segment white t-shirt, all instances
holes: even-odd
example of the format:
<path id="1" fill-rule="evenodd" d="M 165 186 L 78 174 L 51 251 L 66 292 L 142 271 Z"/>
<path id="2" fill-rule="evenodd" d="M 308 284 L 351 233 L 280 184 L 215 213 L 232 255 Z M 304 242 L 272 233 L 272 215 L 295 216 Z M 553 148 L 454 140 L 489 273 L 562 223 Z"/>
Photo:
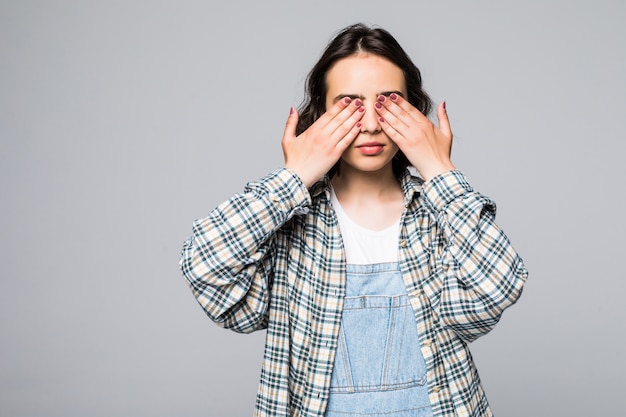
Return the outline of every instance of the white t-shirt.
<path id="1" fill-rule="evenodd" d="M 341 206 L 332 187 L 331 188 L 331 204 L 336 214 L 341 232 L 345 251 L 346 261 L 349 264 L 354 264 L 363 265 L 381 263 L 394 262 L 398 262 L 398 242 L 400 230 L 400 218 L 388 228 L 378 231 L 368 229 L 357 224 L 348 216 Z"/>

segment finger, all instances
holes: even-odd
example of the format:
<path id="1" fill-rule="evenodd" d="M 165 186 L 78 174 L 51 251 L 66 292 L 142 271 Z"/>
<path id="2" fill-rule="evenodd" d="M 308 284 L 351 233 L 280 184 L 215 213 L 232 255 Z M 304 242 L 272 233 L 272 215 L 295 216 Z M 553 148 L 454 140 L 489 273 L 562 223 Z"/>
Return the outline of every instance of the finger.
<path id="1" fill-rule="evenodd" d="M 284 139 L 296 137 L 296 130 L 299 118 L 298 112 L 295 108 L 291 107 L 290 109 L 290 113 L 287 119 L 286 123 L 283 137 Z"/>
<path id="2" fill-rule="evenodd" d="M 384 96 L 380 96 L 374 106 L 378 114 L 384 122 L 390 126 L 401 135 L 405 135 L 410 129 L 407 119 L 409 117 L 408 113 L 395 104 L 392 103 L 385 105 L 385 102 L 389 102 L 389 100 L 384 98 Z"/>
<path id="3" fill-rule="evenodd" d="M 350 109 L 352 101 L 351 97 L 344 97 L 336 102 L 333 106 L 324 113 L 318 120 L 320 126 L 326 126 L 330 123 L 346 109 Z M 360 100 L 355 100 L 358 101 L 358 105 L 354 105 L 351 107 L 360 107 Z"/>
<path id="4" fill-rule="evenodd" d="M 335 143 L 336 146 L 343 147 L 347 147 L 358 135 L 361 130 L 361 123 L 360 121 L 365 112 L 365 108 L 361 105 L 357 110 L 352 112 L 347 119 L 340 123 L 340 116 L 334 119 L 333 123 L 338 123 L 334 131 L 333 130 L 330 134 L 331 141 Z"/>
<path id="5" fill-rule="evenodd" d="M 399 110 L 407 113 L 415 120 L 419 122 L 429 122 L 429 120 L 420 110 L 415 107 L 407 100 L 401 96 L 395 93 L 391 93 L 389 97 L 382 102 L 385 106 L 389 110 L 393 112 L 398 113 Z"/>
<path id="6" fill-rule="evenodd" d="M 439 128 L 444 135 L 450 138 L 452 137 L 452 133 L 448 116 L 445 101 L 438 106 L 437 113 Z"/>
<path id="7" fill-rule="evenodd" d="M 364 109 L 359 109 L 359 111 L 355 112 L 350 119 L 345 122 L 340 129 L 338 129 L 335 133 L 341 136 L 336 146 L 339 148 L 342 153 L 357 137 L 361 131 L 362 123 L 359 121 L 363 115 Z"/>
<path id="8" fill-rule="evenodd" d="M 399 146 L 402 151 L 405 142 L 404 137 L 401 132 L 397 130 L 395 126 L 390 123 L 385 117 L 381 116 L 379 119 L 379 124 L 384 133 L 388 136 L 387 137 Z"/>
<path id="9" fill-rule="evenodd" d="M 325 129 L 329 135 L 333 135 L 337 140 L 341 140 L 345 135 L 362 117 L 366 109 L 362 105 L 362 100 L 356 99 L 341 111 L 331 120 L 330 120 Z"/>

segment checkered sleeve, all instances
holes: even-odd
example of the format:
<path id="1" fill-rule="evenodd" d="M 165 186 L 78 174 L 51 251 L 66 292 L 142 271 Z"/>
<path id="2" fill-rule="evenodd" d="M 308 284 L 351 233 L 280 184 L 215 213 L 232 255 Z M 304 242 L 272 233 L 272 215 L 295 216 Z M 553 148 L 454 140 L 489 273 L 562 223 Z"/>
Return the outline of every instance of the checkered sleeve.
<path id="1" fill-rule="evenodd" d="M 437 298 L 431 301 L 444 325 L 469 343 L 487 333 L 496 325 L 505 309 L 515 303 L 521 294 L 528 272 L 521 258 L 515 251 L 507 237 L 495 223 L 496 206 L 492 200 L 474 191 L 461 171 L 455 170 L 439 175 L 424 184 L 423 195 L 424 203 L 435 218 L 441 232 L 435 244 L 436 271 L 442 281 L 440 285 L 441 290 Z"/>
<path id="2" fill-rule="evenodd" d="M 205 218 L 194 222 L 192 235 L 183 245 L 180 262 L 181 271 L 189 284 L 195 297 L 210 318 L 221 326 L 239 332 L 246 333 L 266 327 L 270 290 L 272 284 L 275 249 L 275 233 L 293 216 L 305 212 L 310 204 L 310 197 L 307 189 L 298 177 L 286 169 L 279 169 L 258 181 L 249 183 L 244 191 L 218 206 Z"/>

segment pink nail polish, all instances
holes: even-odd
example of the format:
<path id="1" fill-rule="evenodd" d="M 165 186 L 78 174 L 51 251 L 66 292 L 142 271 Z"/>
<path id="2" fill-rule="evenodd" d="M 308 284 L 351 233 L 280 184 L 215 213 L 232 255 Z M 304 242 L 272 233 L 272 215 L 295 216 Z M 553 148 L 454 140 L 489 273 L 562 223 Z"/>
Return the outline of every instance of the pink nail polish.
<path id="1" fill-rule="evenodd" d="M 376 102 L 375 105 L 376 108 L 381 109 L 383 107 L 381 103 L 380 102 Z"/>
<path id="2" fill-rule="evenodd" d="M 358 99 L 356 99 L 355 102 L 354 101 L 356 107 L 360 107 L 362 104 L 362 102 Z"/>
<path id="3" fill-rule="evenodd" d="M 359 128 L 363 125 L 359 122 L 357 122 L 356 125 L 357 128 Z"/>
<path id="4" fill-rule="evenodd" d="M 396 93 L 392 93 L 391 95 L 390 93 L 390 99 L 393 101 L 397 100 L 398 97 Z"/>
<path id="5" fill-rule="evenodd" d="M 443 105 L 443 109 L 446 110 L 447 110 L 446 107 L 446 103 L 444 100 Z"/>
<path id="6" fill-rule="evenodd" d="M 361 113 L 363 113 L 365 111 L 365 107 L 359 107 L 358 111 Z"/>
<path id="7" fill-rule="evenodd" d="M 352 100 L 348 97 L 345 97 L 344 99 L 344 103 L 349 104 L 351 101 Z"/>
<path id="8" fill-rule="evenodd" d="M 379 122 L 384 123 L 385 121 L 383 117 L 380 117 L 379 120 Z"/>
<path id="9" fill-rule="evenodd" d="M 380 95 L 377 97 L 377 101 L 380 102 L 384 102 L 386 98 L 384 95 Z"/>
<path id="10" fill-rule="evenodd" d="M 294 112 L 294 108 L 292 107 L 290 107 L 290 113 L 289 113 L 291 116 Z"/>

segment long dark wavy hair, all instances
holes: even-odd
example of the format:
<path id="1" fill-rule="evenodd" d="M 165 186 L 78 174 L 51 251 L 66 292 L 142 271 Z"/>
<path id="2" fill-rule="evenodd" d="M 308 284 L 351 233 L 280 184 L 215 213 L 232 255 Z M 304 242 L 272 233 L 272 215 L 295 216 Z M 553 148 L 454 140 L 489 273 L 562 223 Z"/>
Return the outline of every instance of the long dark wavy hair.
<path id="1" fill-rule="evenodd" d="M 331 40 L 320 58 L 308 75 L 305 84 L 305 97 L 299 108 L 299 119 L 296 131 L 298 135 L 303 132 L 321 116 L 326 110 L 325 106 L 327 90 L 326 75 L 330 68 L 341 59 L 362 53 L 368 53 L 380 56 L 388 60 L 400 68 L 403 72 L 408 95 L 407 100 L 425 115 L 429 115 L 433 107 L 431 99 L 422 87 L 422 80 L 420 71 L 396 40 L 388 31 L 377 27 L 369 27 L 362 23 L 358 23 L 347 27 L 342 30 Z M 392 162 L 394 174 L 399 177 L 410 164 L 407 157 L 399 150 Z M 327 174 L 331 177 L 338 171 L 338 162 Z"/>

